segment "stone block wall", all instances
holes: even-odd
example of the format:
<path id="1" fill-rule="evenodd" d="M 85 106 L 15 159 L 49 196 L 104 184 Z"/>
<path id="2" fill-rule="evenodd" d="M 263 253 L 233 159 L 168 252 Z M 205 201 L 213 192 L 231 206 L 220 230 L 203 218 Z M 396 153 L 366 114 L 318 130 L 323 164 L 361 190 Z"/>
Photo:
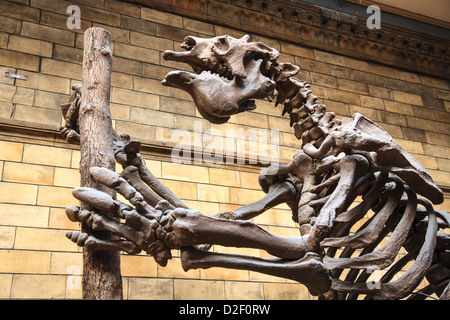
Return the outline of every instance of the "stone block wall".
<path id="1" fill-rule="evenodd" d="M 313 47 L 300 45 L 261 28 L 252 32 L 233 22 L 233 16 L 224 16 L 222 22 L 215 19 L 209 22 L 195 7 L 209 1 L 190 2 L 193 10 L 170 12 L 176 4 L 171 1 L 147 1 L 150 6 L 141 6 L 122 1 L 94 0 L 61 1 L 57 0 L 13 0 L 0 3 L 0 299 L 52 298 L 63 299 L 81 298 L 80 279 L 82 264 L 82 250 L 63 236 L 67 230 L 79 230 L 79 224 L 70 222 L 65 216 L 64 207 L 78 204 L 71 194 L 71 189 L 79 185 L 79 147 L 68 144 L 56 134 L 61 120 L 60 105 L 68 101 L 72 85 L 81 82 L 83 45 L 83 31 L 92 26 L 103 27 L 111 32 L 113 43 L 113 60 L 111 110 L 115 129 L 120 133 L 125 132 L 142 141 L 144 157 L 151 171 L 192 208 L 211 215 L 256 201 L 264 196 L 258 185 L 259 164 L 173 163 L 169 148 L 180 141 L 173 133 L 182 128 L 194 136 L 194 131 L 225 136 L 227 130 L 249 130 L 254 129 L 279 130 L 279 160 L 287 163 L 299 145 L 287 118 L 281 116 L 281 110 L 267 101 L 258 101 L 256 111 L 235 116 L 225 125 L 211 125 L 200 117 L 190 97 L 179 90 L 162 86 L 159 81 L 172 69 L 185 69 L 185 65 L 163 60 L 162 53 L 165 49 L 179 50 L 179 45 L 187 35 L 208 37 L 227 34 L 239 37 L 247 33 L 280 51 L 280 60 L 297 64 L 302 68 L 297 78 L 311 82 L 313 91 L 328 108 L 339 116 L 350 116 L 356 112 L 364 114 L 385 128 L 402 146 L 422 163 L 446 193 L 445 203 L 437 207 L 450 211 L 450 124 L 450 107 L 449 80 Z M 166 268 L 157 265 L 152 258 L 142 254 L 136 256 L 122 255 L 121 260 L 125 299 L 312 299 L 305 287 L 291 281 L 247 271 L 239 271 L 216 268 L 183 272 L 176 252 Z M 275 234 L 297 236 L 298 232 L 287 206 L 278 206 L 253 220 Z M 67 7 L 75 3 L 81 8 L 81 29 L 67 29 Z M 214 251 L 247 254 L 265 257 L 269 254 L 257 250 L 215 247 Z M 3 76 L 6 71 L 26 76 L 27 81 Z M 256 18 L 244 5 L 240 17 Z M 268 19 L 269 15 L 259 14 L 260 18 Z"/>

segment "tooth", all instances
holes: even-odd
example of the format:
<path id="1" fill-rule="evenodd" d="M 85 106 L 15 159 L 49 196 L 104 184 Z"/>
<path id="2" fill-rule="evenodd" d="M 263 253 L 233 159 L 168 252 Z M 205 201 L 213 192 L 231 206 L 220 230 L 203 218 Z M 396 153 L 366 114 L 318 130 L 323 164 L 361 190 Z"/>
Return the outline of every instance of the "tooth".
<path id="1" fill-rule="evenodd" d="M 217 68 L 217 72 L 222 76 L 224 75 L 225 70 L 225 66 L 221 65 L 220 64 Z"/>
<path id="2" fill-rule="evenodd" d="M 210 61 L 210 63 L 208 65 L 211 70 L 214 70 L 217 65 L 217 62 L 213 61 Z"/>

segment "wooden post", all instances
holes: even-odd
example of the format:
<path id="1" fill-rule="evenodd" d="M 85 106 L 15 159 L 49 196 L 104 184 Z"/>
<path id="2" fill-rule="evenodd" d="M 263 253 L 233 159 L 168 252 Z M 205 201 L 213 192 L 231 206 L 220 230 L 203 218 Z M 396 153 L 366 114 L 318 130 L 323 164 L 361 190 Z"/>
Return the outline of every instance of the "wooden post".
<path id="1" fill-rule="evenodd" d="M 108 31 L 101 28 L 93 27 L 84 32 L 83 83 L 79 116 L 81 160 L 80 164 L 81 186 L 94 188 L 116 197 L 115 192 L 95 182 L 88 171 L 90 167 L 95 166 L 107 168 L 115 171 L 115 159 L 113 151 L 113 131 L 110 110 L 110 94 L 112 55 L 111 44 L 111 35 Z M 103 299 L 107 300 L 122 299 L 122 283 L 120 269 L 120 253 L 116 251 L 100 251 L 92 252 L 83 250 L 83 277 L 82 284 L 83 299 L 96 300 Z M 84 224 L 81 231 L 93 235 L 99 239 L 110 240 L 115 238 L 111 233 L 104 231 L 94 231 Z M 91 210 L 95 210 L 82 202 L 81 207 Z"/>

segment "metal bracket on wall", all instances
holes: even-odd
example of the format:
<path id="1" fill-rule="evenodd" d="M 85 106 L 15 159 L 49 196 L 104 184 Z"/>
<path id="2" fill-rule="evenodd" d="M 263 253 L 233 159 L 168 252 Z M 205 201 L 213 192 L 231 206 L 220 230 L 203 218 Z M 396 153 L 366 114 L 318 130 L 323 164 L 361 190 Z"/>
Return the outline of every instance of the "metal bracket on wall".
<path id="1" fill-rule="evenodd" d="M 14 74 L 16 73 L 5 72 L 4 75 L 6 77 L 14 78 L 16 79 L 27 80 L 28 78 L 28 77 L 24 75 Z"/>

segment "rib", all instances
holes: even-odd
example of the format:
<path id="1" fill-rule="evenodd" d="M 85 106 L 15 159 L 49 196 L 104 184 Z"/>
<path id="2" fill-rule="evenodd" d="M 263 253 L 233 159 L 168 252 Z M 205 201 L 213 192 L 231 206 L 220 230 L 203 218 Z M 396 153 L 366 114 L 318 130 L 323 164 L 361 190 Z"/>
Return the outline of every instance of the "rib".
<path id="1" fill-rule="evenodd" d="M 406 191 L 408 198 L 408 202 L 404 214 L 386 244 L 381 248 L 373 252 L 358 257 L 350 258 L 340 258 L 332 259 L 325 257 L 324 262 L 327 267 L 331 270 L 348 267 L 353 268 L 363 268 L 371 266 L 376 266 L 382 269 L 390 265 L 393 261 L 400 248 L 403 244 L 407 236 L 416 212 L 417 199 L 415 193 L 411 191 L 407 186 Z"/>
<path id="2" fill-rule="evenodd" d="M 352 235 L 346 237 L 336 238 L 328 238 L 321 242 L 321 247 L 350 247 L 356 249 L 363 248 L 376 241 L 384 225 L 396 208 L 404 190 L 402 180 L 395 178 L 396 187 L 391 193 L 385 205 L 377 214 L 368 226 Z"/>

